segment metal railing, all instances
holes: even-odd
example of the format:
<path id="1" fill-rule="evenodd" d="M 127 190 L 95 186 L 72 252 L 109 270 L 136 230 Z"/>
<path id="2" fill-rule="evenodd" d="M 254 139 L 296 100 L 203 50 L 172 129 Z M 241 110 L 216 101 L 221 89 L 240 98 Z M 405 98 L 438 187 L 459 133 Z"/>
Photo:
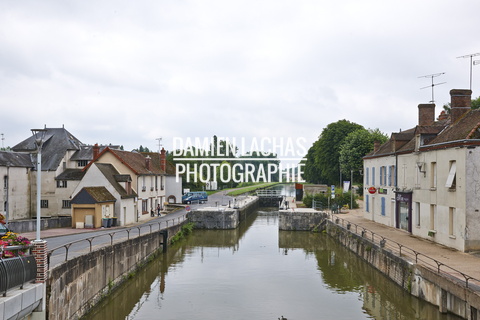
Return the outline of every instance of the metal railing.
<path id="1" fill-rule="evenodd" d="M 259 197 L 274 197 L 281 196 L 281 190 L 273 189 L 261 189 L 256 191 L 256 195 Z"/>
<path id="2" fill-rule="evenodd" d="M 27 246 L 13 246 L 1 247 L 1 251 L 0 258 L 3 253 L 7 251 L 13 253 L 13 257 L 1 258 L 0 259 L 0 291 L 5 298 L 8 290 L 18 287 L 22 290 L 25 283 L 35 280 L 37 272 L 37 269 L 35 257 L 27 253 L 27 255 L 22 255 L 19 253 L 26 250 L 29 251 L 31 247 L 30 245 Z"/>
<path id="3" fill-rule="evenodd" d="M 316 200 L 312 200 L 312 208 L 315 210 L 323 210 L 323 206 L 321 202 L 321 201 Z"/>
<path id="4" fill-rule="evenodd" d="M 358 235 L 369 240 L 375 244 L 377 244 L 382 248 L 391 252 L 407 260 L 423 266 L 433 271 L 446 276 L 450 278 L 454 278 L 465 285 L 466 288 L 471 288 L 470 285 L 474 285 L 476 290 L 480 290 L 480 280 L 445 264 L 438 260 L 390 239 L 376 233 L 361 226 L 332 214 L 331 217 L 332 222 L 345 228 Z"/>
<path id="5" fill-rule="evenodd" d="M 171 226 L 179 224 L 187 219 L 187 214 L 170 219 L 142 225 L 136 226 L 130 228 L 118 229 L 115 231 L 94 236 L 70 242 L 48 251 L 47 256 L 49 266 L 51 266 L 51 260 L 54 253 L 57 255 L 64 253 L 65 257 L 62 261 L 65 262 L 72 258 L 88 253 L 92 252 L 95 248 L 99 248 L 113 245 L 114 243 L 135 238 L 145 234 L 149 234 L 163 230 Z M 87 242 L 88 242 L 88 246 L 86 250 L 81 244 Z"/>

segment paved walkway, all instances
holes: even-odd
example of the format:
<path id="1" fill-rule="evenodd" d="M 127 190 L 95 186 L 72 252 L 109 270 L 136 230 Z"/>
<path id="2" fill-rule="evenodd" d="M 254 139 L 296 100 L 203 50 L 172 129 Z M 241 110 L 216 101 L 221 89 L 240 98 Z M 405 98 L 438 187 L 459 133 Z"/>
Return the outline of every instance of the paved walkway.
<path id="1" fill-rule="evenodd" d="M 451 275 L 459 278 L 460 280 L 465 281 L 465 277 L 460 273 L 467 275 L 475 279 L 468 280 L 470 284 L 480 285 L 480 257 L 473 254 L 461 252 L 456 250 L 413 235 L 403 230 L 391 227 L 378 223 L 374 222 L 369 219 L 364 218 L 364 211 L 361 204 L 360 209 L 348 210 L 348 212 L 335 215 L 335 217 L 349 221 L 352 225 L 351 230 L 357 224 L 360 233 L 363 227 L 376 235 L 387 239 L 387 243 L 386 248 L 390 248 L 398 252 L 400 245 L 403 246 L 402 251 L 414 260 L 415 254 L 410 249 L 420 253 L 418 263 L 427 265 L 430 267 L 438 267 L 438 263 L 447 265 L 446 266 L 440 265 L 440 270 Z M 423 255 L 436 260 L 439 263 L 425 257 Z M 447 266 L 458 271 L 458 273 L 446 267 Z M 473 280 L 478 278 L 478 281 Z"/>
<path id="2" fill-rule="evenodd" d="M 54 237 L 69 235 L 73 234 L 94 232 L 103 231 L 113 231 L 117 229 L 122 229 L 134 227 L 139 225 L 146 224 L 159 217 L 155 215 L 154 217 L 150 217 L 145 220 L 125 226 L 121 226 L 106 228 L 73 228 L 69 227 L 63 228 L 56 228 L 41 230 L 41 239 L 46 239 Z M 177 210 L 170 213 L 161 215 L 162 220 L 175 219 L 180 215 L 185 213 L 180 210 Z M 22 233 L 19 235 L 32 240 L 36 239 L 36 231 Z"/>

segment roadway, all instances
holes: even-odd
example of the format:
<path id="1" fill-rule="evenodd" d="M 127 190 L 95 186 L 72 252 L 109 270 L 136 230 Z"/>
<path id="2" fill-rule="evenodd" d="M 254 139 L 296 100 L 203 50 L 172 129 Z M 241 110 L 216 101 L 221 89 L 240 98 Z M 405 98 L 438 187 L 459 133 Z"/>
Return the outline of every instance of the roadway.
<path id="1" fill-rule="evenodd" d="M 152 232 L 156 232 L 167 227 L 181 223 L 186 219 L 186 206 L 183 208 L 159 217 L 155 216 L 147 221 L 127 226 L 120 227 L 89 229 L 60 228 L 41 230 L 41 238 L 47 241 L 48 251 L 51 252 L 49 262 L 49 267 L 51 268 L 65 261 L 84 254 L 99 248 Z M 233 206 L 233 198 L 226 195 L 227 191 L 222 191 L 211 195 L 205 204 L 194 203 L 189 205 L 190 209 L 193 210 L 204 207 L 222 207 Z M 32 240 L 36 238 L 36 232 L 21 233 L 20 235 Z M 243 198 L 237 196 L 237 200 Z"/>

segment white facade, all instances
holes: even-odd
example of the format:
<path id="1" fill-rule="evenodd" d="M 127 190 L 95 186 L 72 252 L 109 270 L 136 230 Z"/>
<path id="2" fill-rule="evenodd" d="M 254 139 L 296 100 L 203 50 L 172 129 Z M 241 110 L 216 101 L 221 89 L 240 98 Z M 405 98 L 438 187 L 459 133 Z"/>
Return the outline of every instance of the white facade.
<path id="1" fill-rule="evenodd" d="M 177 179 L 175 175 L 167 175 L 166 177 L 165 175 L 166 185 L 165 187 L 166 191 L 166 202 L 173 203 L 181 203 L 182 201 L 182 181 L 180 177 L 178 182 Z"/>
<path id="2" fill-rule="evenodd" d="M 137 221 L 136 206 L 135 197 L 122 198 L 122 196 L 99 169 L 96 164 L 92 164 L 82 179 L 73 192 L 72 198 L 76 196 L 84 187 L 105 187 L 117 200 L 113 209 L 111 215 L 117 217 L 117 223 L 122 226 L 132 224 Z M 125 184 L 120 186 L 125 190 L 128 188 Z"/>
<path id="3" fill-rule="evenodd" d="M 395 218 L 395 192 L 394 194 L 396 183 L 396 160 L 394 156 L 375 158 L 364 161 L 363 175 L 364 179 L 364 197 L 365 217 L 374 221 L 390 226 L 394 227 L 396 223 Z"/>
<path id="4" fill-rule="evenodd" d="M 434 121 L 434 105 L 419 105 L 419 126 L 399 133 L 394 133 L 389 141 L 364 158 L 365 217 L 374 221 L 410 232 L 415 235 L 461 251 L 476 251 L 480 249 L 480 110 L 470 110 L 470 90 L 452 90 L 452 109 L 450 117 Z M 395 168 L 397 180 L 391 184 L 388 179 L 390 173 L 389 168 Z M 387 183 L 379 181 L 384 172 L 383 168 L 387 169 Z M 374 187 L 373 194 L 369 194 L 369 187 Z"/>
<path id="5" fill-rule="evenodd" d="M 6 216 L 8 210 L 8 220 L 17 220 L 30 218 L 30 176 L 30 168 L 22 167 L 14 167 L 0 166 L 0 175 L 2 178 L 2 187 L 0 190 L 0 198 L 2 201 L 0 208 L 2 213 Z"/>

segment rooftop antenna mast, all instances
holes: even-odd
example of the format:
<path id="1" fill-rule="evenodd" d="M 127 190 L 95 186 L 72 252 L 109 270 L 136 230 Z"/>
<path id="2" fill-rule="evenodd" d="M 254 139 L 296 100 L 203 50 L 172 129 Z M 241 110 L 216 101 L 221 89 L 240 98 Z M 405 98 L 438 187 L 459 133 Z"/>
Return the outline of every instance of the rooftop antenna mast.
<path id="1" fill-rule="evenodd" d="M 4 142 L 5 138 L 4 137 L 4 133 L 1 133 L 2 147 L 2 151 L 4 148 Z"/>
<path id="2" fill-rule="evenodd" d="M 478 64 L 480 64 L 480 61 L 473 61 L 473 57 L 476 56 L 480 55 L 480 53 L 473 53 L 475 54 L 471 54 L 457 57 L 458 58 L 470 58 L 470 90 L 472 90 L 472 66 Z"/>
<path id="3" fill-rule="evenodd" d="M 162 138 L 160 137 L 161 138 L 156 138 L 156 139 L 158 142 L 158 151 L 160 154 L 161 150 L 162 142 Z"/>
<path id="4" fill-rule="evenodd" d="M 444 84 L 447 82 L 443 82 L 434 84 L 433 78 L 437 77 L 446 73 L 444 72 L 440 73 L 439 73 L 422 76 L 418 77 L 419 78 L 431 78 L 431 80 L 432 84 L 429 86 L 423 87 L 419 89 L 423 89 L 430 88 L 431 86 L 432 94 L 432 100 L 429 102 L 433 103 L 435 102 L 434 97 L 434 86 Z"/>

